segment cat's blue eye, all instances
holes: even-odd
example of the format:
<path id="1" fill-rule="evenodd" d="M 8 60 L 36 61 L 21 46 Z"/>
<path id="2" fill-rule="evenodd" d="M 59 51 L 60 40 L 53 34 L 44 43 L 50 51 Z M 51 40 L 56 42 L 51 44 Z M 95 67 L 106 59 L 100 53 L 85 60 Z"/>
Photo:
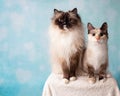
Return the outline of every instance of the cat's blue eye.
<path id="1" fill-rule="evenodd" d="M 95 36 L 95 33 L 93 33 L 92 36 Z"/>

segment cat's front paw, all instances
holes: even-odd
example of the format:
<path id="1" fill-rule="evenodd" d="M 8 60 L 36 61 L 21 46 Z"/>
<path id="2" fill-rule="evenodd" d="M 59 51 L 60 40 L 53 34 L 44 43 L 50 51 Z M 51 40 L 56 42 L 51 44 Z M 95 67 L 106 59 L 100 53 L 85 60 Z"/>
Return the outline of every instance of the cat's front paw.
<path id="1" fill-rule="evenodd" d="M 99 76 L 99 81 L 105 78 L 104 77 L 104 76 Z"/>
<path id="2" fill-rule="evenodd" d="M 74 81 L 78 78 L 74 76 L 73 76 L 71 78 L 70 76 L 70 81 Z"/>
<path id="3" fill-rule="evenodd" d="M 88 80 L 90 84 L 94 84 L 96 82 L 96 78 L 94 77 L 89 78 Z"/>
<path id="4" fill-rule="evenodd" d="M 107 79 L 107 77 L 104 77 L 100 78 L 99 76 L 99 82 L 100 80 L 104 83 Z"/>
<path id="5" fill-rule="evenodd" d="M 103 81 L 103 83 L 107 81 L 107 78 L 104 78 Z"/>
<path id="6" fill-rule="evenodd" d="M 64 83 L 67 84 L 69 83 L 69 80 L 65 78 L 63 78 Z"/>
<path id="7" fill-rule="evenodd" d="M 106 80 L 107 78 L 107 74 L 100 74 L 99 77 L 99 81 L 102 80 Z"/>

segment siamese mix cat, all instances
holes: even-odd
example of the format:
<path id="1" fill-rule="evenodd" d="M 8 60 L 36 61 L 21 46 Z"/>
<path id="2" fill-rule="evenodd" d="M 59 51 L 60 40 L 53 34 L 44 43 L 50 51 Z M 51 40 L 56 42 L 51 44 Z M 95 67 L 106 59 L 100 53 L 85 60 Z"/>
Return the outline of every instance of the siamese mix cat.
<path id="1" fill-rule="evenodd" d="M 74 8 L 74 9 L 67 12 L 62 11 L 55 9 L 54 10 L 54 14 L 51 23 L 49 31 L 50 39 L 50 49 L 52 65 L 52 71 L 55 73 L 59 74 L 63 74 L 63 77 L 65 81 L 65 83 L 68 83 L 70 79 L 71 80 L 75 80 L 76 78 L 76 70 L 80 61 L 81 56 L 82 57 L 84 42 L 84 30 L 82 22 L 80 17 L 77 12 L 77 8 Z"/>
<path id="2" fill-rule="evenodd" d="M 88 73 L 89 77 L 89 80 L 91 83 L 95 83 L 96 81 L 96 76 L 98 76 L 100 81 L 101 79 L 106 78 L 107 78 L 107 73 L 106 73 L 108 65 L 108 47 L 107 43 L 108 39 L 108 27 L 106 22 L 104 22 L 100 28 L 97 28 L 93 27 L 91 23 L 88 23 L 87 27 L 88 29 L 88 42 L 86 50 L 84 54 L 83 64 L 84 70 Z"/>

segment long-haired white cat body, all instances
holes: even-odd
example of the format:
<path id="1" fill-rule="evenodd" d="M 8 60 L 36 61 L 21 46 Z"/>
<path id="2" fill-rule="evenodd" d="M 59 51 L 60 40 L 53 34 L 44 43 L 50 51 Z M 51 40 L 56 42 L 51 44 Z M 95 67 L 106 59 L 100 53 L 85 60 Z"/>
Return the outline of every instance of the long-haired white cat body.
<path id="1" fill-rule="evenodd" d="M 58 73 L 62 73 L 61 64 L 58 64 L 62 62 L 57 61 L 57 58 L 60 57 L 65 58 L 67 60 L 67 64 L 69 64 L 69 58 L 71 55 L 72 54 L 76 52 L 77 50 L 77 48 L 81 47 L 82 49 L 83 45 L 83 41 L 82 43 L 81 39 L 84 40 L 84 31 L 82 27 L 81 26 L 81 31 L 79 27 L 77 30 L 77 28 L 73 30 L 64 30 L 66 31 L 63 31 L 67 33 L 62 33 L 62 30 L 59 29 L 58 26 L 54 26 L 54 24 L 51 24 L 49 31 L 51 41 L 50 46 L 51 50 L 50 48 L 51 52 L 52 56 L 51 56 L 52 58 L 53 72 Z M 83 50 L 81 49 L 80 49 L 81 51 Z"/>
<path id="2" fill-rule="evenodd" d="M 71 11 L 65 12 L 56 10 L 55 8 L 54 13 L 54 18 L 53 16 L 52 21 L 49 29 L 50 41 L 50 50 L 52 66 L 52 72 L 59 74 L 63 74 L 63 78 L 69 79 L 72 76 L 68 76 L 71 74 L 67 71 L 69 71 L 73 68 L 70 68 L 70 66 L 73 66 L 74 70 L 72 75 L 75 75 L 75 72 L 76 68 L 74 68 L 74 64 L 72 65 L 70 60 L 72 56 L 78 52 L 80 56 L 78 57 L 81 58 L 82 54 L 82 52 L 84 44 L 84 29 L 80 18 L 77 13 L 77 9 L 76 8 Z M 77 67 L 76 63 L 75 66 Z M 63 24 L 66 23 L 65 25 Z M 62 21 L 62 25 L 61 23 Z"/>

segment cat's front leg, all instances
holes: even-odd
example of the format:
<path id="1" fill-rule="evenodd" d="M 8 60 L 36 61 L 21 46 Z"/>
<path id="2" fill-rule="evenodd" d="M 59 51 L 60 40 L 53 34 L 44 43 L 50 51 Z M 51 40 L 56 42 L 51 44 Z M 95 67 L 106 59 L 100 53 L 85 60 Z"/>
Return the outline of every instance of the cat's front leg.
<path id="1" fill-rule="evenodd" d="M 93 84 L 94 83 L 96 82 L 96 78 L 94 73 L 95 71 L 93 67 L 91 65 L 87 64 L 88 69 L 89 81 L 89 82 Z"/>
<path id="2" fill-rule="evenodd" d="M 71 56 L 70 61 L 70 80 L 73 81 L 77 79 L 76 76 L 76 71 L 78 67 L 79 61 L 80 52 L 77 52 Z"/>
<path id="3" fill-rule="evenodd" d="M 67 65 L 67 62 L 66 61 L 62 59 L 61 65 L 62 64 L 63 77 L 64 82 L 67 84 L 69 83 L 69 79 L 70 75 L 69 69 Z"/>
<path id="4" fill-rule="evenodd" d="M 104 65 L 103 63 L 100 67 L 99 74 L 99 80 L 106 79 L 107 77 L 107 71 L 106 73 L 108 64 L 106 62 Z"/>

